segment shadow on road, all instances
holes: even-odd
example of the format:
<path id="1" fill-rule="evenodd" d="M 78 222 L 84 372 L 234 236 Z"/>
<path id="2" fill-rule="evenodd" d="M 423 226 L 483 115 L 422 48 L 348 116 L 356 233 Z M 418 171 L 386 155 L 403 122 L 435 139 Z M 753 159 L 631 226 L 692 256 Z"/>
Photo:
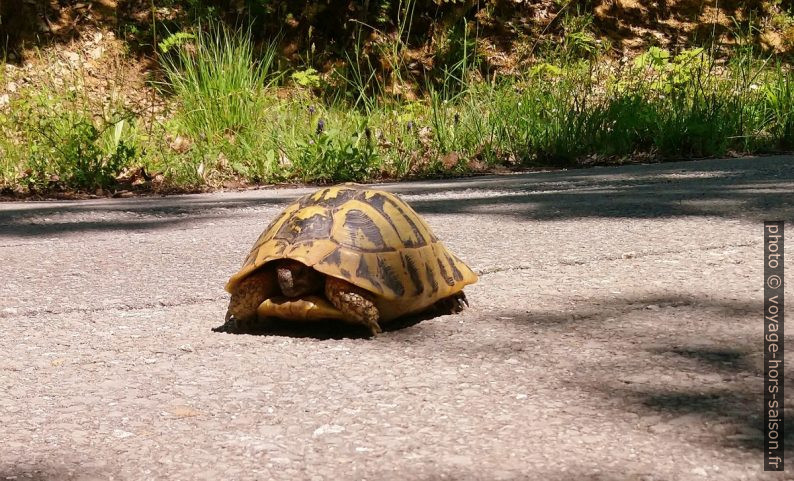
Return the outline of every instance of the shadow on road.
<path id="1" fill-rule="evenodd" d="M 34 464 L 35 465 L 16 468 L 0 468 L 0 481 L 65 481 L 79 479 L 111 479 L 114 478 L 106 473 L 90 472 L 82 471 L 63 466 L 59 467 Z"/>
<path id="2" fill-rule="evenodd" d="M 368 339 L 373 337 L 369 329 L 362 326 L 347 324 L 339 321 L 331 320 L 314 323 L 302 323 L 277 319 L 271 319 L 264 322 L 258 321 L 248 324 L 239 325 L 232 321 L 212 329 L 213 332 L 243 335 L 268 336 L 279 336 L 297 338 L 311 338 L 319 340 Z M 423 321 L 437 317 L 437 314 L 429 313 L 400 318 L 382 326 L 384 333 L 393 332 L 419 324 Z"/>
<path id="3" fill-rule="evenodd" d="M 508 332 L 487 341 L 486 337 L 475 342 L 459 344 L 454 356 L 465 354 L 468 359 L 485 359 L 496 363 L 518 356 L 548 362 L 548 346 L 560 343 L 570 347 L 561 361 L 572 374 L 569 383 L 595 399 L 604 409 L 635 413 L 642 419 L 657 416 L 660 424 L 683 430 L 679 435 L 724 447 L 763 451 L 763 402 L 762 337 L 752 338 L 737 331 L 729 338 L 696 337 L 688 320 L 677 323 L 674 318 L 685 309 L 691 319 L 713 319 L 709 328 L 714 329 L 714 323 L 725 323 L 726 332 L 761 310 L 756 301 L 707 299 L 681 294 L 592 301 L 572 312 L 550 311 L 500 311 L 487 314 L 489 328 Z M 436 338 L 422 333 L 421 326 L 409 336 L 417 343 L 434 343 Z M 794 424 L 789 419 L 785 425 L 785 443 L 794 443 Z M 384 336 L 384 342 L 403 343 L 406 336 Z M 794 371 L 788 369 L 785 375 L 787 383 L 794 383 Z M 614 356 L 594 357 L 595 353 L 615 352 Z"/>
<path id="4" fill-rule="evenodd" d="M 751 160 L 735 160 L 716 161 L 626 167 L 619 169 L 598 169 L 530 175 L 521 181 L 508 176 L 503 179 L 484 179 L 475 187 L 474 181 L 467 181 L 460 186 L 462 190 L 474 188 L 491 192 L 479 196 L 475 190 L 470 196 L 456 198 L 452 201 L 443 198 L 414 200 L 410 204 L 421 213 L 467 214 L 512 216 L 534 220 L 553 220 L 598 217 L 656 218 L 690 216 L 751 217 L 761 214 L 791 218 L 794 210 L 794 162 L 781 160 L 775 169 L 756 168 Z M 401 193 L 422 193 L 400 188 Z"/>
<path id="5" fill-rule="evenodd" d="M 696 415 L 705 424 L 737 427 L 735 432 L 724 437 L 723 442 L 725 446 L 764 451 L 764 421 L 763 416 L 764 396 L 762 379 L 763 371 L 755 367 L 751 359 L 752 355 L 762 356 L 762 352 L 753 352 L 748 348 L 738 349 L 680 345 L 677 343 L 666 348 L 657 347 L 649 350 L 650 353 L 676 355 L 681 357 L 682 362 L 677 366 L 674 359 L 669 367 L 673 376 L 677 374 L 687 375 L 693 371 L 688 361 L 695 361 L 697 374 L 716 375 L 725 379 L 724 387 L 716 388 L 692 382 L 684 386 L 678 385 L 667 388 L 637 385 L 627 387 L 612 394 L 622 396 L 649 411 L 675 416 Z M 784 443 L 790 445 L 794 440 L 794 424 L 789 416 L 784 425 Z M 794 377 L 790 370 L 783 375 L 788 384 L 794 383 Z"/>
<path id="6" fill-rule="evenodd" d="M 294 199 L 285 192 L 285 196 L 254 198 L 211 198 L 195 196 L 177 196 L 165 198 L 116 199 L 34 204 L 15 204 L 10 208 L 0 203 L 0 239 L 6 236 L 35 236 L 85 232 L 114 231 L 144 231 L 166 229 L 198 221 L 223 220 L 235 215 L 239 210 L 269 206 L 281 206 Z M 270 219 L 262 219 L 262 226 L 266 226 Z"/>
<path id="7" fill-rule="evenodd" d="M 761 365 L 763 342 L 760 332 L 758 338 L 750 338 L 738 331 L 730 339 L 693 336 L 693 327 L 685 321 L 678 325 L 674 319 L 680 308 L 696 313 L 690 318 L 715 319 L 717 323 L 725 322 L 726 332 L 762 310 L 757 302 L 705 299 L 681 295 L 617 299 L 612 302 L 602 300 L 577 310 L 574 314 L 542 311 L 534 312 L 499 313 L 507 327 L 515 327 L 521 335 L 511 334 L 510 351 L 530 351 L 538 347 L 529 340 L 555 338 L 557 331 L 567 345 L 574 346 L 590 342 L 596 343 L 566 360 L 572 362 L 573 382 L 589 394 L 606 401 L 605 406 L 638 414 L 641 418 L 661 415 L 661 423 L 680 428 L 699 442 L 715 442 L 722 447 L 763 451 L 763 369 Z M 510 357 L 503 346 L 478 343 L 472 346 L 479 353 L 489 352 Z M 618 352 L 614 359 L 593 363 L 590 348 Z M 794 422 L 786 419 L 784 439 L 786 444 L 794 443 Z M 652 316 L 641 317 L 637 312 L 649 312 L 645 306 L 674 309 L 667 312 L 654 310 Z M 794 371 L 789 369 L 783 375 L 788 384 L 794 383 Z M 623 320 L 616 321 L 616 309 Z"/>
<path id="8" fill-rule="evenodd" d="M 463 214 L 518 217 L 523 219 L 550 220 L 596 217 L 622 217 L 645 218 L 688 216 L 757 217 L 761 215 L 791 220 L 794 209 L 794 157 L 713 160 L 507 175 L 474 177 L 453 180 L 374 185 L 408 197 L 409 203 L 421 214 Z M 267 189 L 229 194 L 193 195 L 159 198 L 113 199 L 36 204 L 0 204 L 0 236 L 32 236 L 85 231 L 140 230 L 164 229 L 175 225 L 240 215 L 240 210 L 270 206 L 282 206 L 306 191 L 297 189 Z M 101 218 L 110 212 L 111 218 L 105 221 Z M 263 227 L 269 219 L 262 219 Z"/>

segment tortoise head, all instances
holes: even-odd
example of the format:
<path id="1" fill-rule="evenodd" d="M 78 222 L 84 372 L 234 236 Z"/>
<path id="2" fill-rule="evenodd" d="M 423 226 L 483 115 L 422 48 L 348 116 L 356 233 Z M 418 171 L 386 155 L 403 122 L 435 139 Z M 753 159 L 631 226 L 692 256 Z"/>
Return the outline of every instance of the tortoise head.
<path id="1" fill-rule="evenodd" d="M 324 287 L 324 276 L 314 269 L 294 260 L 289 259 L 285 259 L 277 262 L 276 267 L 277 280 L 282 293 L 286 296 L 292 298 L 302 297 L 320 290 Z"/>

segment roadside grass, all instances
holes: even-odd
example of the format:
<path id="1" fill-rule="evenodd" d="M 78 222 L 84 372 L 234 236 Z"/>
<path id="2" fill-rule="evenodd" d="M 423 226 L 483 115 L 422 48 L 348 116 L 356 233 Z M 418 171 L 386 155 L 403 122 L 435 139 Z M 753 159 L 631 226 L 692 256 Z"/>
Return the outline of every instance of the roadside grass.
<path id="1" fill-rule="evenodd" d="M 412 100 L 388 93 L 405 80 L 401 76 L 383 79 L 353 51 L 346 65 L 321 78 L 310 67 L 300 71 L 277 70 L 275 43 L 255 48 L 248 32 L 211 25 L 194 34 L 168 37 L 161 45 L 162 80 L 154 84 L 169 107 L 162 119 L 134 114 L 113 103 L 97 105 L 79 87 L 68 90 L 54 86 L 19 92 L 0 111 L 0 188 L 21 192 L 44 192 L 57 189 L 85 191 L 112 188 L 142 166 L 148 178 L 136 182 L 149 188 L 201 189 L 237 183 L 370 181 L 380 179 L 462 174 L 503 168 L 556 167 L 629 162 L 636 158 L 662 160 L 780 151 L 794 148 L 794 95 L 790 67 L 742 47 L 718 61 L 700 47 L 674 54 L 655 47 L 629 62 L 609 61 L 583 26 L 570 21 L 570 30 L 578 34 L 520 76 L 483 80 L 464 27 L 459 56 L 426 85 L 427 96 Z M 395 46 L 394 63 L 401 62 L 399 49 Z"/>
<path id="2" fill-rule="evenodd" d="M 14 186 L 32 192 L 41 192 L 57 189 L 71 189 L 87 191 L 112 185 L 118 172 L 125 166 L 137 160 L 139 144 L 135 136 L 137 119 L 113 98 L 99 104 L 88 98 L 81 82 L 63 82 L 70 87 L 51 83 L 19 92 L 0 112 L 0 187 Z"/>

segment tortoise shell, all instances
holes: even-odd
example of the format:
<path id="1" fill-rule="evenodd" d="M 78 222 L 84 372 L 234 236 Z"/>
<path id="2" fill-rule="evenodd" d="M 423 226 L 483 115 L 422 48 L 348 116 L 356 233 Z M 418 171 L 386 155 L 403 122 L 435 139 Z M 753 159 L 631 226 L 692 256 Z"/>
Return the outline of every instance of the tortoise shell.
<path id="1" fill-rule="evenodd" d="M 409 206 L 396 195 L 351 184 L 346 184 L 322 189 L 302 197 L 290 204 L 262 233 L 248 255 L 240 271 L 232 276 L 225 287 L 230 294 L 239 282 L 249 274 L 270 262 L 280 259 L 296 260 L 326 275 L 342 279 L 373 293 L 383 321 L 421 310 L 477 281 L 477 275 L 441 243 L 424 220 Z"/>

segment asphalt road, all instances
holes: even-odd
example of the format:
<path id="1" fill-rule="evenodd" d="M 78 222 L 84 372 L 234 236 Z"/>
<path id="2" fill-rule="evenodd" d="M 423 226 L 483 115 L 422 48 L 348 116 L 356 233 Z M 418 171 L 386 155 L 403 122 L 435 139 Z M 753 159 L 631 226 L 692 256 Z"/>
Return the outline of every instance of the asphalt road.
<path id="1" fill-rule="evenodd" d="M 466 290 L 472 307 L 463 314 L 430 319 L 365 340 L 334 331 L 281 330 L 258 336 L 211 332 L 222 322 L 228 298 L 222 285 L 238 268 L 256 237 L 285 204 L 308 189 L 276 189 L 156 198 L 0 204 L 0 480 L 297 479 L 304 480 L 727 480 L 794 479 L 792 473 L 762 473 L 762 219 L 794 220 L 794 157 L 769 157 L 596 169 L 384 185 L 401 195 L 425 217 L 444 243 L 482 276 Z M 787 439 L 791 447 L 794 424 L 787 423 Z M 785 372 L 793 393 L 792 369 Z"/>

